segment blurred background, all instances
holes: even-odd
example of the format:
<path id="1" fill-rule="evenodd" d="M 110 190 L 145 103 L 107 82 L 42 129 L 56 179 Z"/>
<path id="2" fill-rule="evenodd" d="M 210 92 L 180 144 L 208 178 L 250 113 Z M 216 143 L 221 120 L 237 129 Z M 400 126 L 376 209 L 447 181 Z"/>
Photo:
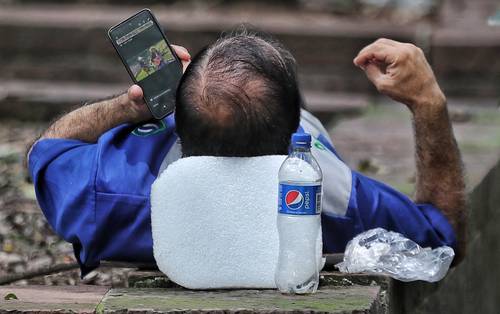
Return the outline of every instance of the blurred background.
<path id="1" fill-rule="evenodd" d="M 352 61 L 360 49 L 380 37 L 414 43 L 423 49 L 448 99 L 450 113 L 467 170 L 468 189 L 472 190 L 498 161 L 500 150 L 500 3 L 492 0 L 275 0 L 260 1 L 198 0 L 185 1 L 98 0 L 0 0 L 0 277 L 31 272 L 56 265 L 75 265 L 72 248 L 51 231 L 39 209 L 23 161 L 27 147 L 54 118 L 88 101 L 124 92 L 132 82 L 107 38 L 106 32 L 110 27 L 144 7 L 149 7 L 158 18 L 171 42 L 185 47 L 194 55 L 203 47 L 241 23 L 248 23 L 274 36 L 290 49 L 298 61 L 300 81 L 308 108 L 320 118 L 327 128 L 337 149 L 351 167 L 392 185 L 410 196 L 414 183 L 414 166 L 411 118 L 405 107 L 380 96 L 361 71 L 353 66 Z M 76 284 L 83 283 L 120 286 L 127 285 L 128 268 L 107 267 L 91 273 L 81 281 L 78 270 L 17 281 L 16 284 Z"/>

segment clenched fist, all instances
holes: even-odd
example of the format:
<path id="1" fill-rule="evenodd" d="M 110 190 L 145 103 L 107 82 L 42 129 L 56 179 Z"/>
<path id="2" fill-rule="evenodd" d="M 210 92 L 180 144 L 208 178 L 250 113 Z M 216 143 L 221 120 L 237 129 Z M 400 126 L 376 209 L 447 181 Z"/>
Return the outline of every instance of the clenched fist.
<path id="1" fill-rule="evenodd" d="M 364 70 L 368 78 L 376 87 L 378 91 L 390 97 L 395 100 L 406 104 L 413 113 L 420 110 L 427 111 L 433 107 L 441 107 L 445 105 L 445 97 L 436 80 L 432 70 L 427 61 L 422 50 L 412 44 L 402 43 L 392 40 L 382 38 L 367 46 L 361 50 L 354 60 L 354 64 Z"/>

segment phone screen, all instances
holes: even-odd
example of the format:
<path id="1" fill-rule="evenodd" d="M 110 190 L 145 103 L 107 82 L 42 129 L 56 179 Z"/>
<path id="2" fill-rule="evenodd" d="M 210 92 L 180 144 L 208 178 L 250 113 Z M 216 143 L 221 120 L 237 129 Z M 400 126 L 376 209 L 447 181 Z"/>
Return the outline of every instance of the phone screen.
<path id="1" fill-rule="evenodd" d="M 149 10 L 142 10 L 137 14 L 109 30 L 109 35 L 116 49 L 127 69 L 129 73 L 137 84 L 143 89 L 145 101 L 154 117 L 158 119 L 162 118 L 166 115 L 174 110 L 175 104 L 175 95 L 178 83 L 182 75 L 182 66 L 172 51 L 156 21 Z"/>

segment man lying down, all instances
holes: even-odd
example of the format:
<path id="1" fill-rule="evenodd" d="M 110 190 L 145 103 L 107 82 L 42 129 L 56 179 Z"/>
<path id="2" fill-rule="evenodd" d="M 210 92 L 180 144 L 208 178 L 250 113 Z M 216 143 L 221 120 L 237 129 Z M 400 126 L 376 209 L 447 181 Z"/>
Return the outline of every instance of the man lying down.
<path id="1" fill-rule="evenodd" d="M 303 130 L 313 135 L 313 151 L 324 173 L 323 192 L 322 235 L 324 253 L 343 252 L 348 241 L 365 230 L 380 227 L 401 233 L 424 247 L 452 246 L 457 254 L 455 262 L 461 259 L 465 251 L 464 183 L 460 157 L 448 115 L 446 100 L 421 50 L 414 45 L 381 38 L 361 50 L 354 60 L 380 92 L 407 106 L 412 113 L 416 146 L 416 191 L 414 201 L 388 186 L 350 169 L 343 163 L 327 133 L 319 121 L 304 109 L 296 75 L 296 63 L 290 52 L 277 42 L 264 36 L 242 31 L 221 38 L 191 59 L 185 48 L 173 46 L 184 65 L 185 72 L 178 88 L 175 114 L 154 122 L 142 98 L 142 89 L 134 84 L 125 94 L 81 107 L 63 116 L 51 125 L 32 146 L 29 155 L 29 168 L 41 209 L 56 232 L 73 246 L 83 276 L 104 260 L 139 262 L 154 262 L 150 207 L 151 185 L 161 172 L 178 159 L 199 156 L 250 157 L 288 154 L 291 134 L 297 130 Z"/>

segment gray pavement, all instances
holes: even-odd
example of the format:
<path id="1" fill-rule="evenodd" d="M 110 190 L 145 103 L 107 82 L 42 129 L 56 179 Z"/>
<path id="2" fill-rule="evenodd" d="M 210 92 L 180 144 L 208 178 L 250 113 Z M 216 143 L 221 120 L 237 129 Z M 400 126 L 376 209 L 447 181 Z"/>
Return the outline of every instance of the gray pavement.
<path id="1" fill-rule="evenodd" d="M 345 119 L 328 129 L 338 151 L 347 163 L 354 169 L 361 170 L 366 174 L 389 184 L 409 195 L 413 193 L 415 176 L 414 145 L 411 116 L 409 112 L 403 105 L 382 99 L 360 116 L 352 119 Z M 500 110 L 486 101 L 481 107 L 474 102 L 464 106 L 462 101 L 450 99 L 449 104 L 449 109 L 451 116 L 455 116 L 453 125 L 456 136 L 464 161 L 469 191 L 476 186 L 496 163 L 500 157 Z"/>

